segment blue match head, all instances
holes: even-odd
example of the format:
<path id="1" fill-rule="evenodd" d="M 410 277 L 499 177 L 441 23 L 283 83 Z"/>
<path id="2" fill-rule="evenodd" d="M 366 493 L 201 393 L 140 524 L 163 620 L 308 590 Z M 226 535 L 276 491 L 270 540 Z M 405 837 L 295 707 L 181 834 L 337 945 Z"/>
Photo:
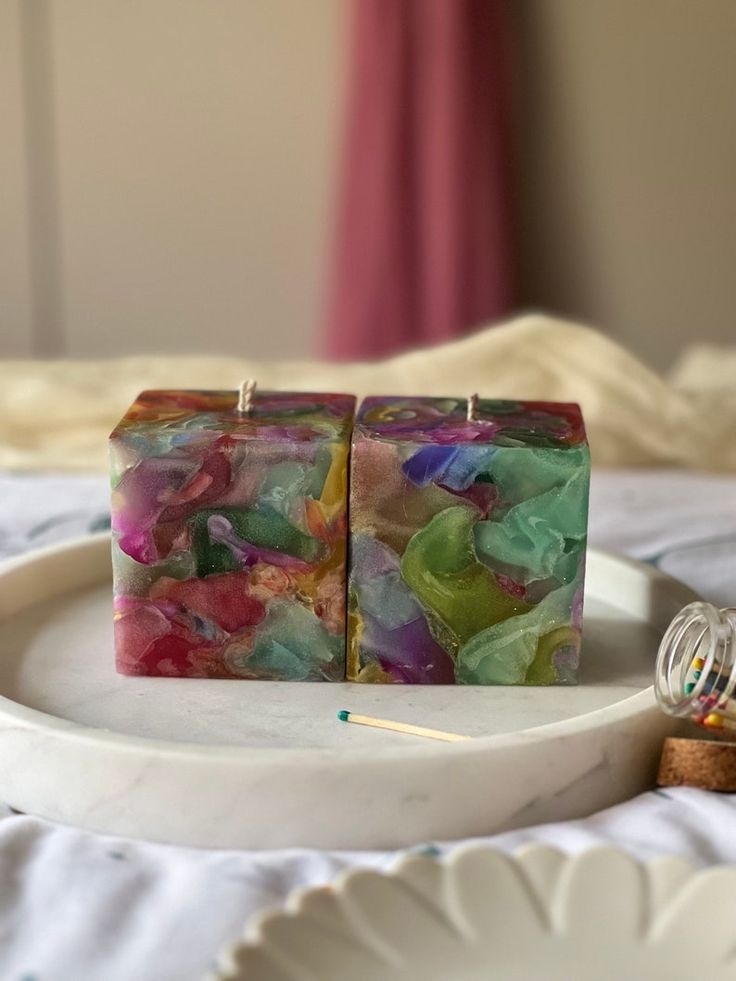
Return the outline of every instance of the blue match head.
<path id="1" fill-rule="evenodd" d="M 341 721 L 348 721 L 350 713 L 348 710 L 339 710 L 337 713 L 337 718 Z"/>

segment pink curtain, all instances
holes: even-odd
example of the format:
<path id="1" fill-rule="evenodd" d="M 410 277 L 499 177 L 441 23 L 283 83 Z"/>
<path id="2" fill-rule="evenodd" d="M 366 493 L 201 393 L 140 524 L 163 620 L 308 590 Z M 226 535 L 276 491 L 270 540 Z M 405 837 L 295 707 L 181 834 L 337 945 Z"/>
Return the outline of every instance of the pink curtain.
<path id="1" fill-rule="evenodd" d="M 353 0 L 351 57 L 344 154 L 328 294 L 326 353 L 333 358 L 369 358 L 445 340 L 509 311 L 511 301 L 511 252 L 504 73 L 506 30 L 504 0 Z"/>

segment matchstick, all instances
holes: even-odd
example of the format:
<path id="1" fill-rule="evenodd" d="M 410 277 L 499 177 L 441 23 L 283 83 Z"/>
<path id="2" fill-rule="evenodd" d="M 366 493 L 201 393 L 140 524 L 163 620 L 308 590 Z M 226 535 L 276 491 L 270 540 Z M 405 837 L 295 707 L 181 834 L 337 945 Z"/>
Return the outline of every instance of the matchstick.
<path id="1" fill-rule="evenodd" d="M 383 719 L 353 713 L 347 710 L 340 710 L 336 716 L 342 721 L 371 727 L 384 729 L 432 739 L 450 742 L 470 740 L 472 737 L 464 735 Z"/>

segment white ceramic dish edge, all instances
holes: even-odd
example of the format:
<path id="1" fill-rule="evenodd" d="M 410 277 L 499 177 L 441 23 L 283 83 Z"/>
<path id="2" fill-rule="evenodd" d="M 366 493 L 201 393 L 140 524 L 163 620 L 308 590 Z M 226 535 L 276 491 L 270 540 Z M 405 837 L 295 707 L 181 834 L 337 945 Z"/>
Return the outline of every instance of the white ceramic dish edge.
<path id="1" fill-rule="evenodd" d="M 251 918 L 244 939 L 224 951 L 215 981 L 336 981 L 350 976 L 351 981 L 448 981 L 483 981 L 491 976 L 512 979 L 543 978 L 558 981 L 579 977 L 591 981 L 689 981 L 698 976 L 720 981 L 736 978 L 733 924 L 736 914 L 736 868 L 722 866 L 699 871 L 680 858 L 663 857 L 643 864 L 616 847 L 598 847 L 570 857 L 548 846 L 531 845 L 511 856 L 484 846 L 463 847 L 440 859 L 419 855 L 405 856 L 387 873 L 361 869 L 347 870 L 330 886 L 293 892 L 284 910 L 265 911 Z M 697 928 L 707 918 L 707 934 Z"/>

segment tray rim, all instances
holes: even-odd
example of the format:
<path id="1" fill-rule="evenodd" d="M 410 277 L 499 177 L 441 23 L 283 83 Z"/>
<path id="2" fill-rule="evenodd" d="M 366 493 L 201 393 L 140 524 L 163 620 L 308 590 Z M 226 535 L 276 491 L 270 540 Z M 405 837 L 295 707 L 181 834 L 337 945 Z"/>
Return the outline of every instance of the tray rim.
<path id="1" fill-rule="evenodd" d="M 295 762 L 302 766 L 325 761 L 355 765 L 356 747 L 249 747 L 249 753 L 244 753 L 244 747 L 226 744 L 191 742 L 128 734 L 82 724 L 27 706 L 0 693 L 0 732 L 10 724 L 36 729 L 66 741 L 102 744 L 106 751 L 149 753 L 211 763 L 215 757 L 220 762 L 253 770 L 260 766 L 269 767 L 275 762 Z M 605 706 L 566 719 L 512 732 L 478 736 L 461 743 L 439 744 L 429 741 L 425 744 L 377 746 L 371 752 L 372 760 L 379 761 L 399 757 L 425 760 L 453 755 L 465 757 L 469 755 L 579 735 L 583 732 L 654 712 L 659 716 L 652 685 L 641 691 Z M 74 537 L 53 545 L 31 551 L 0 562 L 0 585 L 6 577 L 24 573 L 34 565 L 58 558 L 66 553 L 89 552 L 94 555 L 111 546 L 110 532 Z M 701 598 L 697 592 L 679 580 L 646 563 L 605 550 L 590 547 L 587 555 L 597 561 L 633 569 L 671 593 L 679 593 L 682 606 Z M 62 588 L 49 595 L 61 596 L 67 591 Z M 0 622 L 6 617 L 0 608 Z"/>

